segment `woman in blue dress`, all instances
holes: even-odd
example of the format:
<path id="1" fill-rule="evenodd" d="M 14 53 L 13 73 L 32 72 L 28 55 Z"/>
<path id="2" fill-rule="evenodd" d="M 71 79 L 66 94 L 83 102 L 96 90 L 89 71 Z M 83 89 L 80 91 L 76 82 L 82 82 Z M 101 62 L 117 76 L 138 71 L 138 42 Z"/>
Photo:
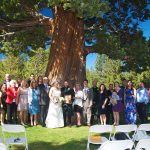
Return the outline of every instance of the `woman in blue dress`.
<path id="1" fill-rule="evenodd" d="M 135 102 L 136 96 L 135 98 L 136 94 L 136 91 L 133 87 L 132 81 L 129 80 L 128 83 L 127 88 L 125 90 L 125 97 L 124 101 L 125 99 L 124 105 L 125 103 L 125 116 L 126 124 L 136 124 L 136 118 L 137 120 L 136 111 L 136 106 Z"/>
<path id="2" fill-rule="evenodd" d="M 39 107 L 40 93 L 39 89 L 37 87 L 37 82 L 34 80 L 32 80 L 30 84 L 30 86 L 28 90 L 28 97 L 29 111 L 30 114 L 31 126 L 35 125 L 34 126 L 38 125 L 37 124 L 37 116 L 39 113 Z"/>

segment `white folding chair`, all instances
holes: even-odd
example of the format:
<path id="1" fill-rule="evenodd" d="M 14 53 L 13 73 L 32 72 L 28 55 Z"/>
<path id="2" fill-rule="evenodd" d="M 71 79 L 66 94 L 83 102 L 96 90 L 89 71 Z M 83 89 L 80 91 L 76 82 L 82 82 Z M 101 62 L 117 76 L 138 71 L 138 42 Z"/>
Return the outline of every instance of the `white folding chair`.
<path id="1" fill-rule="evenodd" d="M 135 150 L 150 150 L 150 139 L 143 139 L 139 140 L 139 141 L 136 146 Z"/>
<path id="2" fill-rule="evenodd" d="M 24 126 L 20 125 L 19 125 L 6 124 L 2 125 L 2 133 L 4 138 L 4 142 L 9 150 L 9 145 L 25 145 L 25 150 L 28 150 L 28 145 L 27 141 L 26 130 Z M 23 134 L 23 136 L 18 136 L 15 134 Z M 7 137 L 6 135 L 7 133 Z"/>
<path id="3" fill-rule="evenodd" d="M 5 144 L 1 143 L 0 144 L 0 150 L 7 150 L 7 148 Z"/>
<path id="4" fill-rule="evenodd" d="M 147 133 L 147 131 L 150 131 L 150 124 L 143 124 L 139 125 L 139 127 L 137 129 L 135 136 L 133 137 L 135 141 L 138 141 L 142 139 L 150 139 L 150 137 Z"/>
<path id="5" fill-rule="evenodd" d="M 132 139 L 129 135 L 129 133 L 134 132 L 133 135 L 134 135 L 137 129 L 137 125 L 117 125 L 119 126 L 115 126 L 115 130 L 112 140 L 115 140 L 115 134 L 119 132 L 122 132 L 126 134 L 128 138 L 128 139 L 132 140 Z"/>
<path id="6" fill-rule="evenodd" d="M 92 133 L 96 133 L 100 134 L 105 133 L 109 133 L 109 139 L 110 141 L 110 138 L 113 126 L 111 125 L 94 125 L 89 128 L 88 139 L 87 146 L 87 150 L 90 150 L 90 144 L 101 144 L 106 141 L 108 140 L 106 137 L 102 136 L 100 136 L 100 139 L 95 141 L 92 140 Z"/>
<path id="7" fill-rule="evenodd" d="M 98 150 L 121 150 L 130 149 L 131 150 L 133 146 L 134 142 L 131 140 L 120 140 L 118 141 L 106 141 L 106 142 L 102 144 Z"/>

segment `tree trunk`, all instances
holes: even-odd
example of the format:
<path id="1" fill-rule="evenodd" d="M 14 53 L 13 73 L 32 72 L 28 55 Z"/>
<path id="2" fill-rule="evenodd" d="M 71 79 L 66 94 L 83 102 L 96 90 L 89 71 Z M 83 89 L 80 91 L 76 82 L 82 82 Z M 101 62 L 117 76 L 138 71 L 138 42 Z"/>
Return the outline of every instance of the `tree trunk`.
<path id="1" fill-rule="evenodd" d="M 82 82 L 85 77 L 85 67 L 84 50 L 83 52 L 84 44 L 84 30 L 83 19 L 77 18 L 76 14 L 74 12 L 70 11 L 66 11 L 61 7 L 57 7 L 55 11 L 54 28 L 51 47 L 50 52 L 48 64 L 46 72 L 46 76 L 49 78 L 51 83 L 57 80 L 57 81 L 61 82 L 61 84 L 65 81 L 63 80 L 68 80 L 71 86 L 72 86 L 76 83 L 74 82 L 78 82 L 82 83 Z"/>

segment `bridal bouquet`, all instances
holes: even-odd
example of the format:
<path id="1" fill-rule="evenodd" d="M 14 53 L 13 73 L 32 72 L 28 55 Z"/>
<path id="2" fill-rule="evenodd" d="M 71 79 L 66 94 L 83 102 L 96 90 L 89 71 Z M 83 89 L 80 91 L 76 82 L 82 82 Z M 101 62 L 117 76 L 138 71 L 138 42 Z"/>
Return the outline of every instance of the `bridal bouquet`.
<path id="1" fill-rule="evenodd" d="M 62 104 L 64 100 L 64 97 L 54 97 L 53 99 L 54 103 Z"/>

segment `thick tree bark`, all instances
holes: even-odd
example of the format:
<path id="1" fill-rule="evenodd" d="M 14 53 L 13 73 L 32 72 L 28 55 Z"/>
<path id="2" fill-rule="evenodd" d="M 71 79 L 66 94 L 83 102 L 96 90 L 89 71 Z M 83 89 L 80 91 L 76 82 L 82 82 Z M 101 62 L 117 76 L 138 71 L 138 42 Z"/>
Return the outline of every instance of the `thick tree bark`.
<path id="1" fill-rule="evenodd" d="M 61 7 L 57 7 L 55 11 L 54 28 L 53 36 L 52 39 L 52 43 L 50 51 L 49 60 L 46 72 L 46 74 L 50 80 L 51 84 L 52 83 L 57 80 L 63 84 L 64 80 L 68 80 L 69 81 L 71 86 L 72 86 L 76 83 L 74 82 L 78 82 L 82 83 L 82 82 L 85 77 L 85 67 L 84 50 L 83 52 L 84 44 L 84 32 L 83 19 L 77 18 L 76 14 L 74 12 L 70 11 L 66 11 Z"/>

